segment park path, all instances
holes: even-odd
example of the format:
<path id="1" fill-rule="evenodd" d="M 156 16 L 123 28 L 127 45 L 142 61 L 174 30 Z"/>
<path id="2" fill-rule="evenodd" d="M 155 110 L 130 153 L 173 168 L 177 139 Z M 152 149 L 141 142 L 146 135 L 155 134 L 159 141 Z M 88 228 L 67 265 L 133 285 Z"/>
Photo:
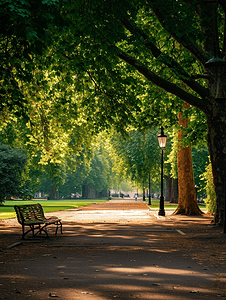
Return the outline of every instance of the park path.
<path id="1" fill-rule="evenodd" d="M 58 216 L 64 221 L 73 221 L 83 223 L 89 223 L 108 222 L 112 223 L 119 222 L 151 222 L 151 216 L 154 212 L 149 208 L 147 204 L 141 201 L 137 201 L 130 199 L 132 200 L 110 200 L 106 202 L 102 203 L 97 203 L 76 209 L 73 209 L 62 212 L 55 212 L 54 215 Z M 51 213 L 47 214 L 51 216 Z"/>
<path id="2" fill-rule="evenodd" d="M 83 223 L 96 223 L 100 222 L 107 223 L 118 223 L 116 222 L 125 223 L 151 223 L 158 218 L 158 211 L 149 208 L 148 204 L 140 200 L 136 201 L 132 199 L 110 200 L 106 202 L 102 203 L 97 203 L 75 209 L 70 209 L 66 211 L 62 212 L 54 212 L 54 214 L 60 218 L 64 221 L 69 221 Z M 166 218 L 172 214 L 173 210 L 171 211 L 166 211 Z M 51 216 L 53 213 L 48 213 L 47 216 Z"/>
<path id="3" fill-rule="evenodd" d="M 0 251 L 0 299 L 33 300 L 43 300 L 55 298 L 65 300 L 100 300 L 121 299 L 125 300 L 140 299 L 147 300 L 151 299 L 162 300 L 212 300 L 221 298 L 226 296 L 225 284 L 226 272 L 220 265 L 214 266 L 207 259 L 201 260 L 202 245 L 199 245 L 199 240 L 192 241 L 192 231 L 197 228 L 205 234 L 203 227 L 199 224 L 200 220 L 206 224 L 210 219 L 198 217 L 180 217 L 172 218 L 169 213 L 164 217 L 160 217 L 145 204 L 141 202 L 109 201 L 102 204 L 95 204 L 84 208 L 53 213 L 63 219 L 63 235 L 54 236 L 50 229 L 50 239 L 44 238 L 32 239 L 13 247 L 6 247 Z M 6 222 L 0 231 L 0 238 L 10 234 L 11 238 L 11 245 L 20 240 L 21 229 L 14 221 L 14 225 Z M 195 257 L 191 253 L 200 254 Z"/>

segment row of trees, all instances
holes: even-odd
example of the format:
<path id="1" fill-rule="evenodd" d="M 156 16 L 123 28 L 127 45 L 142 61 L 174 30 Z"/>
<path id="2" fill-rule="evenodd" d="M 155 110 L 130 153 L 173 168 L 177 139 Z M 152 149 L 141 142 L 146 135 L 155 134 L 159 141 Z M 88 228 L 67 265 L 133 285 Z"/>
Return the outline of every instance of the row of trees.
<path id="1" fill-rule="evenodd" d="M 223 224 L 226 186 L 225 117 L 226 106 L 225 95 L 225 16 L 226 6 L 224 1 L 212 1 L 194 0 L 189 3 L 182 0 L 162 0 L 156 1 L 128 0 L 104 1 L 99 0 L 85 1 L 43 1 L 5 0 L 0 3 L 1 10 L 0 27 L 0 63 L 1 127 L 12 139 L 12 133 L 8 131 L 11 126 L 16 127 L 19 144 L 25 145 L 31 159 L 31 165 L 48 170 L 52 180 L 56 180 L 61 165 L 79 166 L 82 160 L 90 157 L 90 145 L 92 138 L 98 131 L 112 127 L 125 135 L 132 129 L 146 130 L 162 125 L 170 131 L 174 127 L 180 129 L 184 125 L 178 123 L 178 112 L 182 113 L 182 118 L 190 119 L 183 131 L 181 144 L 184 148 L 191 143 L 196 144 L 207 140 L 212 166 L 217 201 L 216 206 L 215 223 Z M 184 102 L 190 105 L 184 107 Z"/>
<path id="2" fill-rule="evenodd" d="M 51 165 L 52 169 L 50 174 L 49 164 L 45 170 L 41 164 L 39 169 L 31 164 L 32 159 L 25 156 L 25 150 L 11 148 L 3 144 L 0 150 L 1 157 L 0 162 L 0 170 L 1 176 L 4 180 L 0 182 L 0 188 L 3 192 L 1 202 L 6 197 L 16 196 L 23 197 L 33 197 L 35 192 L 39 191 L 53 199 L 61 197 L 69 198 L 73 194 L 82 193 L 82 187 L 86 185 L 99 192 L 110 189 L 123 190 L 123 186 L 126 181 L 131 183 L 128 191 L 134 188 L 144 189 L 148 189 L 150 179 L 152 193 L 159 192 L 160 178 L 160 153 L 157 138 L 158 131 L 151 130 L 145 134 L 142 132 L 133 130 L 129 133 L 129 137 L 126 139 L 112 130 L 111 134 L 101 132 L 92 146 L 93 154 L 89 159 L 80 159 L 80 164 L 70 168 L 69 164 L 59 164 Z M 172 181 L 177 183 L 177 168 L 175 168 L 176 160 L 175 150 L 171 145 L 171 138 L 168 138 L 167 148 L 165 149 L 166 159 L 164 174 L 166 179 L 166 200 L 173 202 L 177 202 L 178 200 L 173 189 Z M 200 193 L 204 193 L 201 185 L 200 176 L 204 171 L 208 158 L 208 153 L 207 149 L 195 149 L 194 147 L 193 152 L 195 182 L 199 187 Z M 175 197 L 170 199 L 171 193 Z"/>

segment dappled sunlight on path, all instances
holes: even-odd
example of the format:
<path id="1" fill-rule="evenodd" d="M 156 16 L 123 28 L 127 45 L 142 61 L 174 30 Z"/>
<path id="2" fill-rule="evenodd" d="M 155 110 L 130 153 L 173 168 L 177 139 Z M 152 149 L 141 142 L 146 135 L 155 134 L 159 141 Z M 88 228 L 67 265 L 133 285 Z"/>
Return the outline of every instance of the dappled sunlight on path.
<path id="1" fill-rule="evenodd" d="M 65 300 L 101 300 L 118 299 L 129 300 L 133 299 L 180 300 L 213 300 L 226 296 L 225 283 L 225 261 L 222 257 L 225 246 L 224 240 L 218 231 L 210 226 L 211 216 L 198 217 L 172 216 L 168 211 L 166 217 L 160 217 L 144 203 L 129 203 L 120 210 L 119 204 L 107 202 L 103 205 L 94 205 L 78 210 L 74 209 L 50 214 L 58 215 L 63 221 L 63 235 L 54 236 L 54 231 L 49 228 L 50 238 L 41 237 L 30 239 L 18 244 L 21 237 L 21 227 L 13 220 L 6 222 L 0 226 L 0 237 L 4 244 L 1 248 L 1 259 L 0 290 L 2 299 L 14 299 L 21 300 L 28 299 L 41 300 L 50 299 L 54 297 Z M 214 245 L 209 245 L 211 234 L 216 248 L 215 253 L 221 252 L 221 258 L 212 256 L 207 250 L 207 246 L 213 249 Z M 7 248 L 8 245 L 15 243 L 14 247 Z M 8 235 L 10 239 L 6 245 Z"/>

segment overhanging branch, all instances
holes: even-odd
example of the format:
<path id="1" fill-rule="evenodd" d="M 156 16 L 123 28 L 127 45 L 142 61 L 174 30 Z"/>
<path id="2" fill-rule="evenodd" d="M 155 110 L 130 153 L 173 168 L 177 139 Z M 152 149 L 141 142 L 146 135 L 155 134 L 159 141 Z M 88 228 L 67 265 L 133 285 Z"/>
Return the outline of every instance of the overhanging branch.
<path id="1" fill-rule="evenodd" d="M 207 106 L 208 99 L 204 100 L 193 95 L 185 91 L 179 87 L 175 84 L 168 81 L 158 76 L 152 72 L 144 65 L 133 57 L 116 48 L 116 53 L 118 57 L 132 66 L 143 75 L 145 76 L 145 78 L 159 87 L 172 94 L 183 100 L 191 105 L 196 107 L 202 110 L 205 110 L 206 104 Z"/>
<path id="2" fill-rule="evenodd" d="M 192 40 L 185 36 L 187 35 L 182 35 L 178 36 L 167 27 L 167 29 L 164 21 L 167 17 L 166 13 L 164 13 L 162 9 L 159 9 L 159 4 L 156 5 L 156 1 L 149 0 L 148 3 L 149 1 L 150 6 L 158 19 L 163 28 L 180 44 L 184 47 L 198 59 L 202 65 L 204 65 L 206 61 L 210 60 L 209 54 L 205 52 L 202 48 L 195 43 L 191 41 Z M 180 25 L 182 29 L 184 28 L 182 21 Z"/>
<path id="3" fill-rule="evenodd" d="M 135 36 L 138 37 L 142 37 L 143 41 L 144 41 L 143 44 L 151 51 L 155 58 L 157 58 L 164 64 L 169 67 L 172 72 L 181 80 L 193 90 L 197 93 L 203 98 L 209 96 L 209 91 L 198 83 L 182 68 L 180 64 L 173 59 L 173 58 L 166 54 L 161 52 L 156 46 L 153 42 L 151 42 L 149 38 L 144 31 L 137 27 L 136 24 L 127 18 L 124 18 L 122 21 L 123 25 Z"/>

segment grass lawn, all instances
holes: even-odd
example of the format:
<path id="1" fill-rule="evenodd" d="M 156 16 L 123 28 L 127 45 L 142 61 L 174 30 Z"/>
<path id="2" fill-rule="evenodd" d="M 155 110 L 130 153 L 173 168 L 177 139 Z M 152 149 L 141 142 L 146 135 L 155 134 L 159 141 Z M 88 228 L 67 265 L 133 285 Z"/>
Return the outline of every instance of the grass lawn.
<path id="1" fill-rule="evenodd" d="M 21 200 L 5 200 L 4 205 L 0 205 L 0 219 L 4 219 L 15 218 L 16 214 L 14 209 L 14 205 L 20 205 L 36 203 L 40 203 L 42 206 L 44 210 L 44 212 L 50 212 L 64 210 L 80 207 L 90 205 L 88 204 L 105 202 L 108 200 L 80 200 L 82 199 L 76 200 L 44 200 L 36 199 L 34 200 L 25 201 Z"/>
<path id="2" fill-rule="evenodd" d="M 151 205 L 148 206 L 151 207 L 152 210 L 154 210 L 158 211 L 159 209 L 159 199 L 152 199 L 151 201 Z M 164 209 L 167 210 L 175 210 L 177 208 L 177 204 L 173 204 L 165 202 L 164 203 Z M 145 203 L 147 203 L 148 205 L 148 200 L 146 198 Z"/>
<path id="3" fill-rule="evenodd" d="M 177 204 L 170 203 L 168 202 L 164 202 L 164 209 L 167 210 L 176 210 L 177 206 Z M 152 198 L 151 202 L 151 206 L 150 206 L 152 210 L 157 210 L 158 212 L 159 208 L 159 201 L 158 199 L 154 199 L 154 201 Z M 206 211 L 206 207 L 205 203 L 203 203 L 199 204 L 201 203 L 198 204 L 200 209 L 205 212 Z M 148 203 L 148 202 L 147 198 L 144 203 Z"/>
<path id="4" fill-rule="evenodd" d="M 36 203 L 40 203 L 42 206 L 44 210 L 44 212 L 51 212 L 63 210 L 71 209 L 79 207 L 86 206 L 93 203 L 99 203 L 108 201 L 106 200 L 85 200 L 87 199 L 81 200 L 82 199 L 76 200 L 44 200 L 36 199 L 34 200 L 25 201 L 21 200 L 6 200 L 2 206 L 0 204 L 0 219 L 4 219 L 15 218 L 16 214 L 14 209 L 14 205 L 20 205 Z M 159 211 L 159 200 L 153 200 L 153 198 L 151 202 L 153 204 L 149 207 L 153 210 Z M 177 207 L 177 205 L 166 202 L 165 203 L 164 207 L 166 211 L 169 210 L 175 210 Z M 205 204 L 199 204 L 200 209 L 205 211 Z M 146 199 L 144 203 L 148 203 L 148 199 Z"/>

